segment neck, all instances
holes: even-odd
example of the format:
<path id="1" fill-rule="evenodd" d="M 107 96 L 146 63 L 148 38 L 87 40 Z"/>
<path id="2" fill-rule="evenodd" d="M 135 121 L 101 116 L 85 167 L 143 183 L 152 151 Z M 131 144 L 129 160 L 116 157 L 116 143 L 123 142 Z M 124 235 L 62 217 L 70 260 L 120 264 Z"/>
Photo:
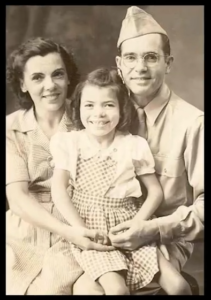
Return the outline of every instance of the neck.
<path id="1" fill-rule="evenodd" d="M 109 135 L 101 136 L 95 136 L 91 134 L 87 131 L 86 130 L 89 139 L 93 145 L 93 146 L 97 147 L 101 149 L 105 149 L 109 147 L 112 143 L 115 137 L 115 135 L 116 131 L 114 129 L 113 131 L 108 134 Z"/>
<path id="2" fill-rule="evenodd" d="M 59 110 L 55 111 L 46 111 L 40 110 L 36 108 L 35 109 L 35 113 L 38 124 L 39 123 L 45 124 L 52 128 L 56 126 L 61 120 L 65 110 L 65 108 L 63 105 Z"/>
<path id="3" fill-rule="evenodd" d="M 143 108 L 147 106 L 159 93 L 162 86 L 162 84 L 154 93 L 149 96 L 145 97 L 141 96 L 137 94 L 133 94 L 131 95 L 132 99 L 139 107 Z"/>

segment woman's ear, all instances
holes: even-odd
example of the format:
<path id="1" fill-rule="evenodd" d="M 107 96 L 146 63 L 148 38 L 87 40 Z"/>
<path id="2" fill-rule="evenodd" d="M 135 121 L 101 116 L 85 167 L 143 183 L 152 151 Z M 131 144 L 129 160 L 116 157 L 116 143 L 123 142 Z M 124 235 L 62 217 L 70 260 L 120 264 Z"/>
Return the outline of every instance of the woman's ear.
<path id="1" fill-rule="evenodd" d="M 26 93 L 27 91 L 26 85 L 25 84 L 23 80 L 21 78 L 20 82 L 20 86 L 23 93 Z"/>

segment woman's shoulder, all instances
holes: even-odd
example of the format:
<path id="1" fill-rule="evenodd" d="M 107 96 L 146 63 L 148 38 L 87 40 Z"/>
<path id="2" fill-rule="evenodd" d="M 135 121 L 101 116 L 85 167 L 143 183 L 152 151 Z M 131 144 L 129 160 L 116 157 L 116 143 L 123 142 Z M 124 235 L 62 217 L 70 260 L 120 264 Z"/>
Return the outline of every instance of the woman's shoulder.
<path id="1" fill-rule="evenodd" d="M 6 130 L 13 130 L 13 128 L 19 128 L 21 131 L 21 127 L 22 121 L 24 118 L 26 111 L 27 110 L 20 109 L 16 111 L 7 115 L 6 118 Z"/>

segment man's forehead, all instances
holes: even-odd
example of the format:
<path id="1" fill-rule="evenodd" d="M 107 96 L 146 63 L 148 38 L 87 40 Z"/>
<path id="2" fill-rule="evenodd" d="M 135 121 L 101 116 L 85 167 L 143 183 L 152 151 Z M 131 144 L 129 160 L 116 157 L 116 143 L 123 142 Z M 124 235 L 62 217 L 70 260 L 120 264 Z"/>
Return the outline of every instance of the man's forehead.
<path id="1" fill-rule="evenodd" d="M 137 53 L 142 52 L 140 53 L 147 52 L 158 52 L 162 51 L 162 38 L 160 34 L 149 34 L 145 35 L 129 39 L 123 42 L 121 46 L 121 52 L 122 54 L 127 53 Z"/>

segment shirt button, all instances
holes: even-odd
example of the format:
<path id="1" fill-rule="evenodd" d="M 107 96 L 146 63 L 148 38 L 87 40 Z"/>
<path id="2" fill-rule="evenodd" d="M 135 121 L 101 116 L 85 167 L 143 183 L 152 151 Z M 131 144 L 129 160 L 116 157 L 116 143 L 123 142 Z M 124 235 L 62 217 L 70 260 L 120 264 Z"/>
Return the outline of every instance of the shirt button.
<path id="1" fill-rule="evenodd" d="M 115 148 L 112 150 L 115 152 L 118 150 Z"/>
<path id="2" fill-rule="evenodd" d="M 164 169 L 164 173 L 168 172 L 167 171 L 165 167 Z"/>
<path id="3" fill-rule="evenodd" d="M 52 169 L 54 166 L 53 158 L 50 156 L 48 156 L 47 159 L 48 164 Z"/>
<path id="4" fill-rule="evenodd" d="M 52 159 L 52 157 L 50 156 L 49 157 L 48 155 L 47 160 L 49 163 Z"/>

